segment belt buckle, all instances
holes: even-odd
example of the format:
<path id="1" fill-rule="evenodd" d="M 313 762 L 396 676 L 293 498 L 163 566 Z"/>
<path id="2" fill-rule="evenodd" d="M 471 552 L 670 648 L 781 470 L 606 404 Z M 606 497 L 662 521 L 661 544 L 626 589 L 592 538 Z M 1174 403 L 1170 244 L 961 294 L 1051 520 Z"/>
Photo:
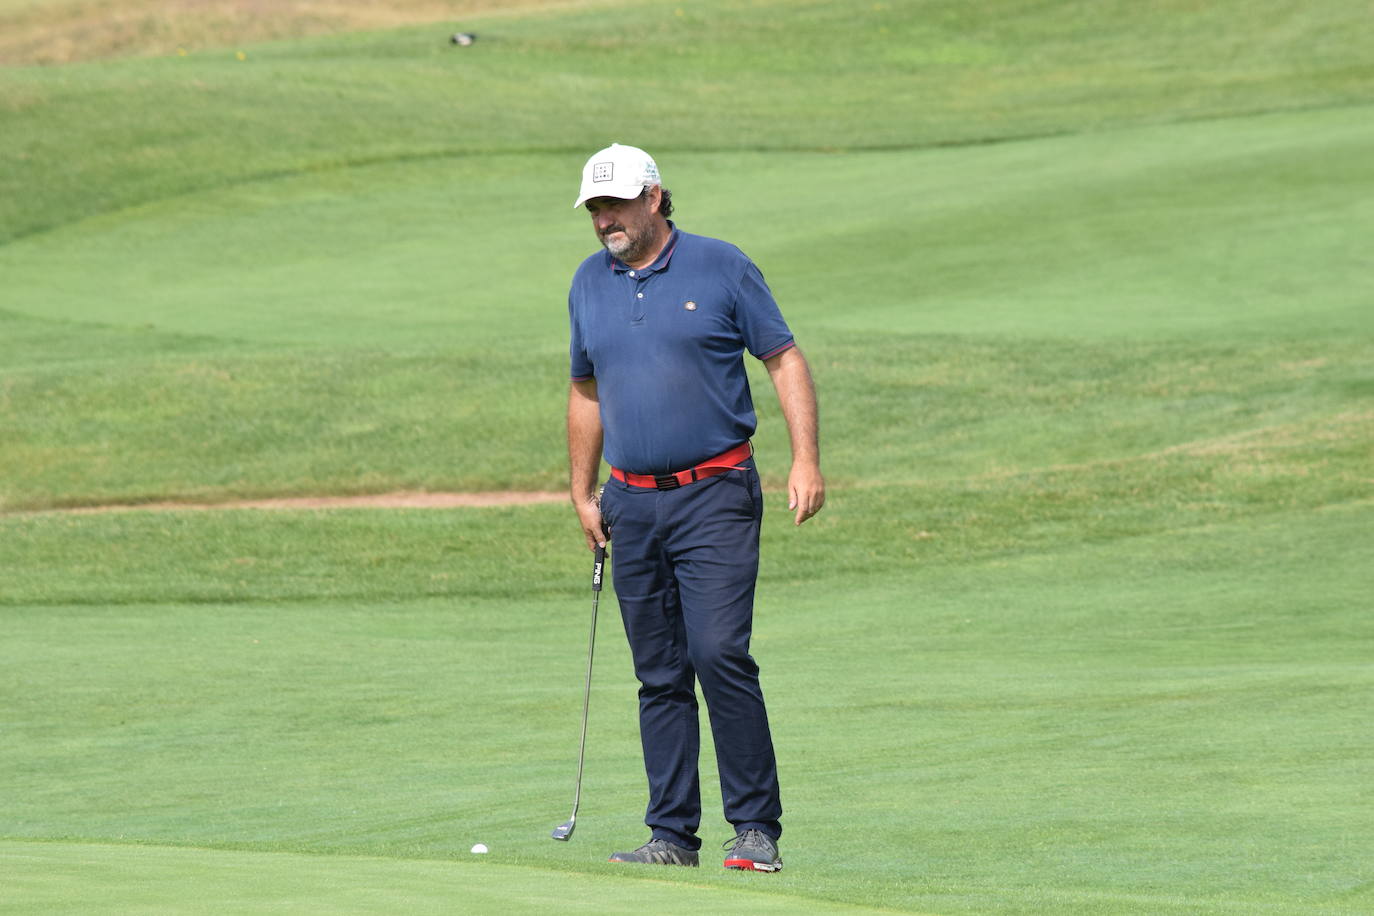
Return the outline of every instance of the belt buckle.
<path id="1" fill-rule="evenodd" d="M 681 487 L 681 483 L 673 473 L 666 475 L 653 475 L 655 489 L 662 490 L 672 490 Z"/>

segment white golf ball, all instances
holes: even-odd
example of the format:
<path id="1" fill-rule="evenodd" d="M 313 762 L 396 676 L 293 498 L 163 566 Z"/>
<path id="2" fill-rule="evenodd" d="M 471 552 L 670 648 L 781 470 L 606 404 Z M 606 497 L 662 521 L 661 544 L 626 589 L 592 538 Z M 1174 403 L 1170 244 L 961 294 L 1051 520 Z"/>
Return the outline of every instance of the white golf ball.
<path id="1" fill-rule="evenodd" d="M 489 852 L 488 848 L 485 844 L 477 843 L 471 849 L 471 853 L 476 854 L 485 854 Z"/>

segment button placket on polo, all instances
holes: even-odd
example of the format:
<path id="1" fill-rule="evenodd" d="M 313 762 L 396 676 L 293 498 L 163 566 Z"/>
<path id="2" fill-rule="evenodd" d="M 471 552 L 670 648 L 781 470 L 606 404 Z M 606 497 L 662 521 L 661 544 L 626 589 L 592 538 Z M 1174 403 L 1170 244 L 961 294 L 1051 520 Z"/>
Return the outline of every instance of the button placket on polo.
<path id="1" fill-rule="evenodd" d="M 628 271 L 628 276 L 633 279 L 631 309 L 631 319 L 633 323 L 638 324 L 643 322 L 645 318 L 645 308 L 646 298 L 644 290 L 646 281 L 650 275 L 634 270 Z"/>
<path id="2" fill-rule="evenodd" d="M 623 274 L 626 279 L 633 282 L 630 292 L 630 298 L 631 326 L 643 326 L 646 320 L 647 306 L 650 297 L 647 291 L 652 281 L 667 265 L 667 261 L 676 245 L 675 241 L 656 263 L 644 268 L 633 268 L 625 264 Z"/>

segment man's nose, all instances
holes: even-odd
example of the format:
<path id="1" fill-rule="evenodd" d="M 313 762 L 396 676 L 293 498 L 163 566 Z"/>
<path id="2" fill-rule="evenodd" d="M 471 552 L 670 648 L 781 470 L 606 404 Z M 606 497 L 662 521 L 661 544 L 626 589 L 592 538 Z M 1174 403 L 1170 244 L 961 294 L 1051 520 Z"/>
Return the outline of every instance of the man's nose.
<path id="1" fill-rule="evenodd" d="M 599 231 L 603 230 L 615 223 L 615 219 L 613 215 L 607 211 L 601 210 L 593 214 L 594 227 Z"/>

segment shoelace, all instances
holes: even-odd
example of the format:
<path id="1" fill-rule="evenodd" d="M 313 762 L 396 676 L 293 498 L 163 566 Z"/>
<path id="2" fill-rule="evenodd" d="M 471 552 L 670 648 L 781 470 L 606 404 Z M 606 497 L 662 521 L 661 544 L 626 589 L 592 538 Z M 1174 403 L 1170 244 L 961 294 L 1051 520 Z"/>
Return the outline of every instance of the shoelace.
<path id="1" fill-rule="evenodd" d="M 751 846 L 766 850 L 767 845 L 764 841 L 762 832 L 756 829 L 749 829 L 737 835 L 732 839 L 725 842 L 721 848 L 728 851 L 732 851 Z"/>
<path id="2" fill-rule="evenodd" d="M 655 838 L 642 846 L 635 852 L 641 852 L 651 857 L 659 864 L 679 861 L 680 858 L 666 841 Z"/>

